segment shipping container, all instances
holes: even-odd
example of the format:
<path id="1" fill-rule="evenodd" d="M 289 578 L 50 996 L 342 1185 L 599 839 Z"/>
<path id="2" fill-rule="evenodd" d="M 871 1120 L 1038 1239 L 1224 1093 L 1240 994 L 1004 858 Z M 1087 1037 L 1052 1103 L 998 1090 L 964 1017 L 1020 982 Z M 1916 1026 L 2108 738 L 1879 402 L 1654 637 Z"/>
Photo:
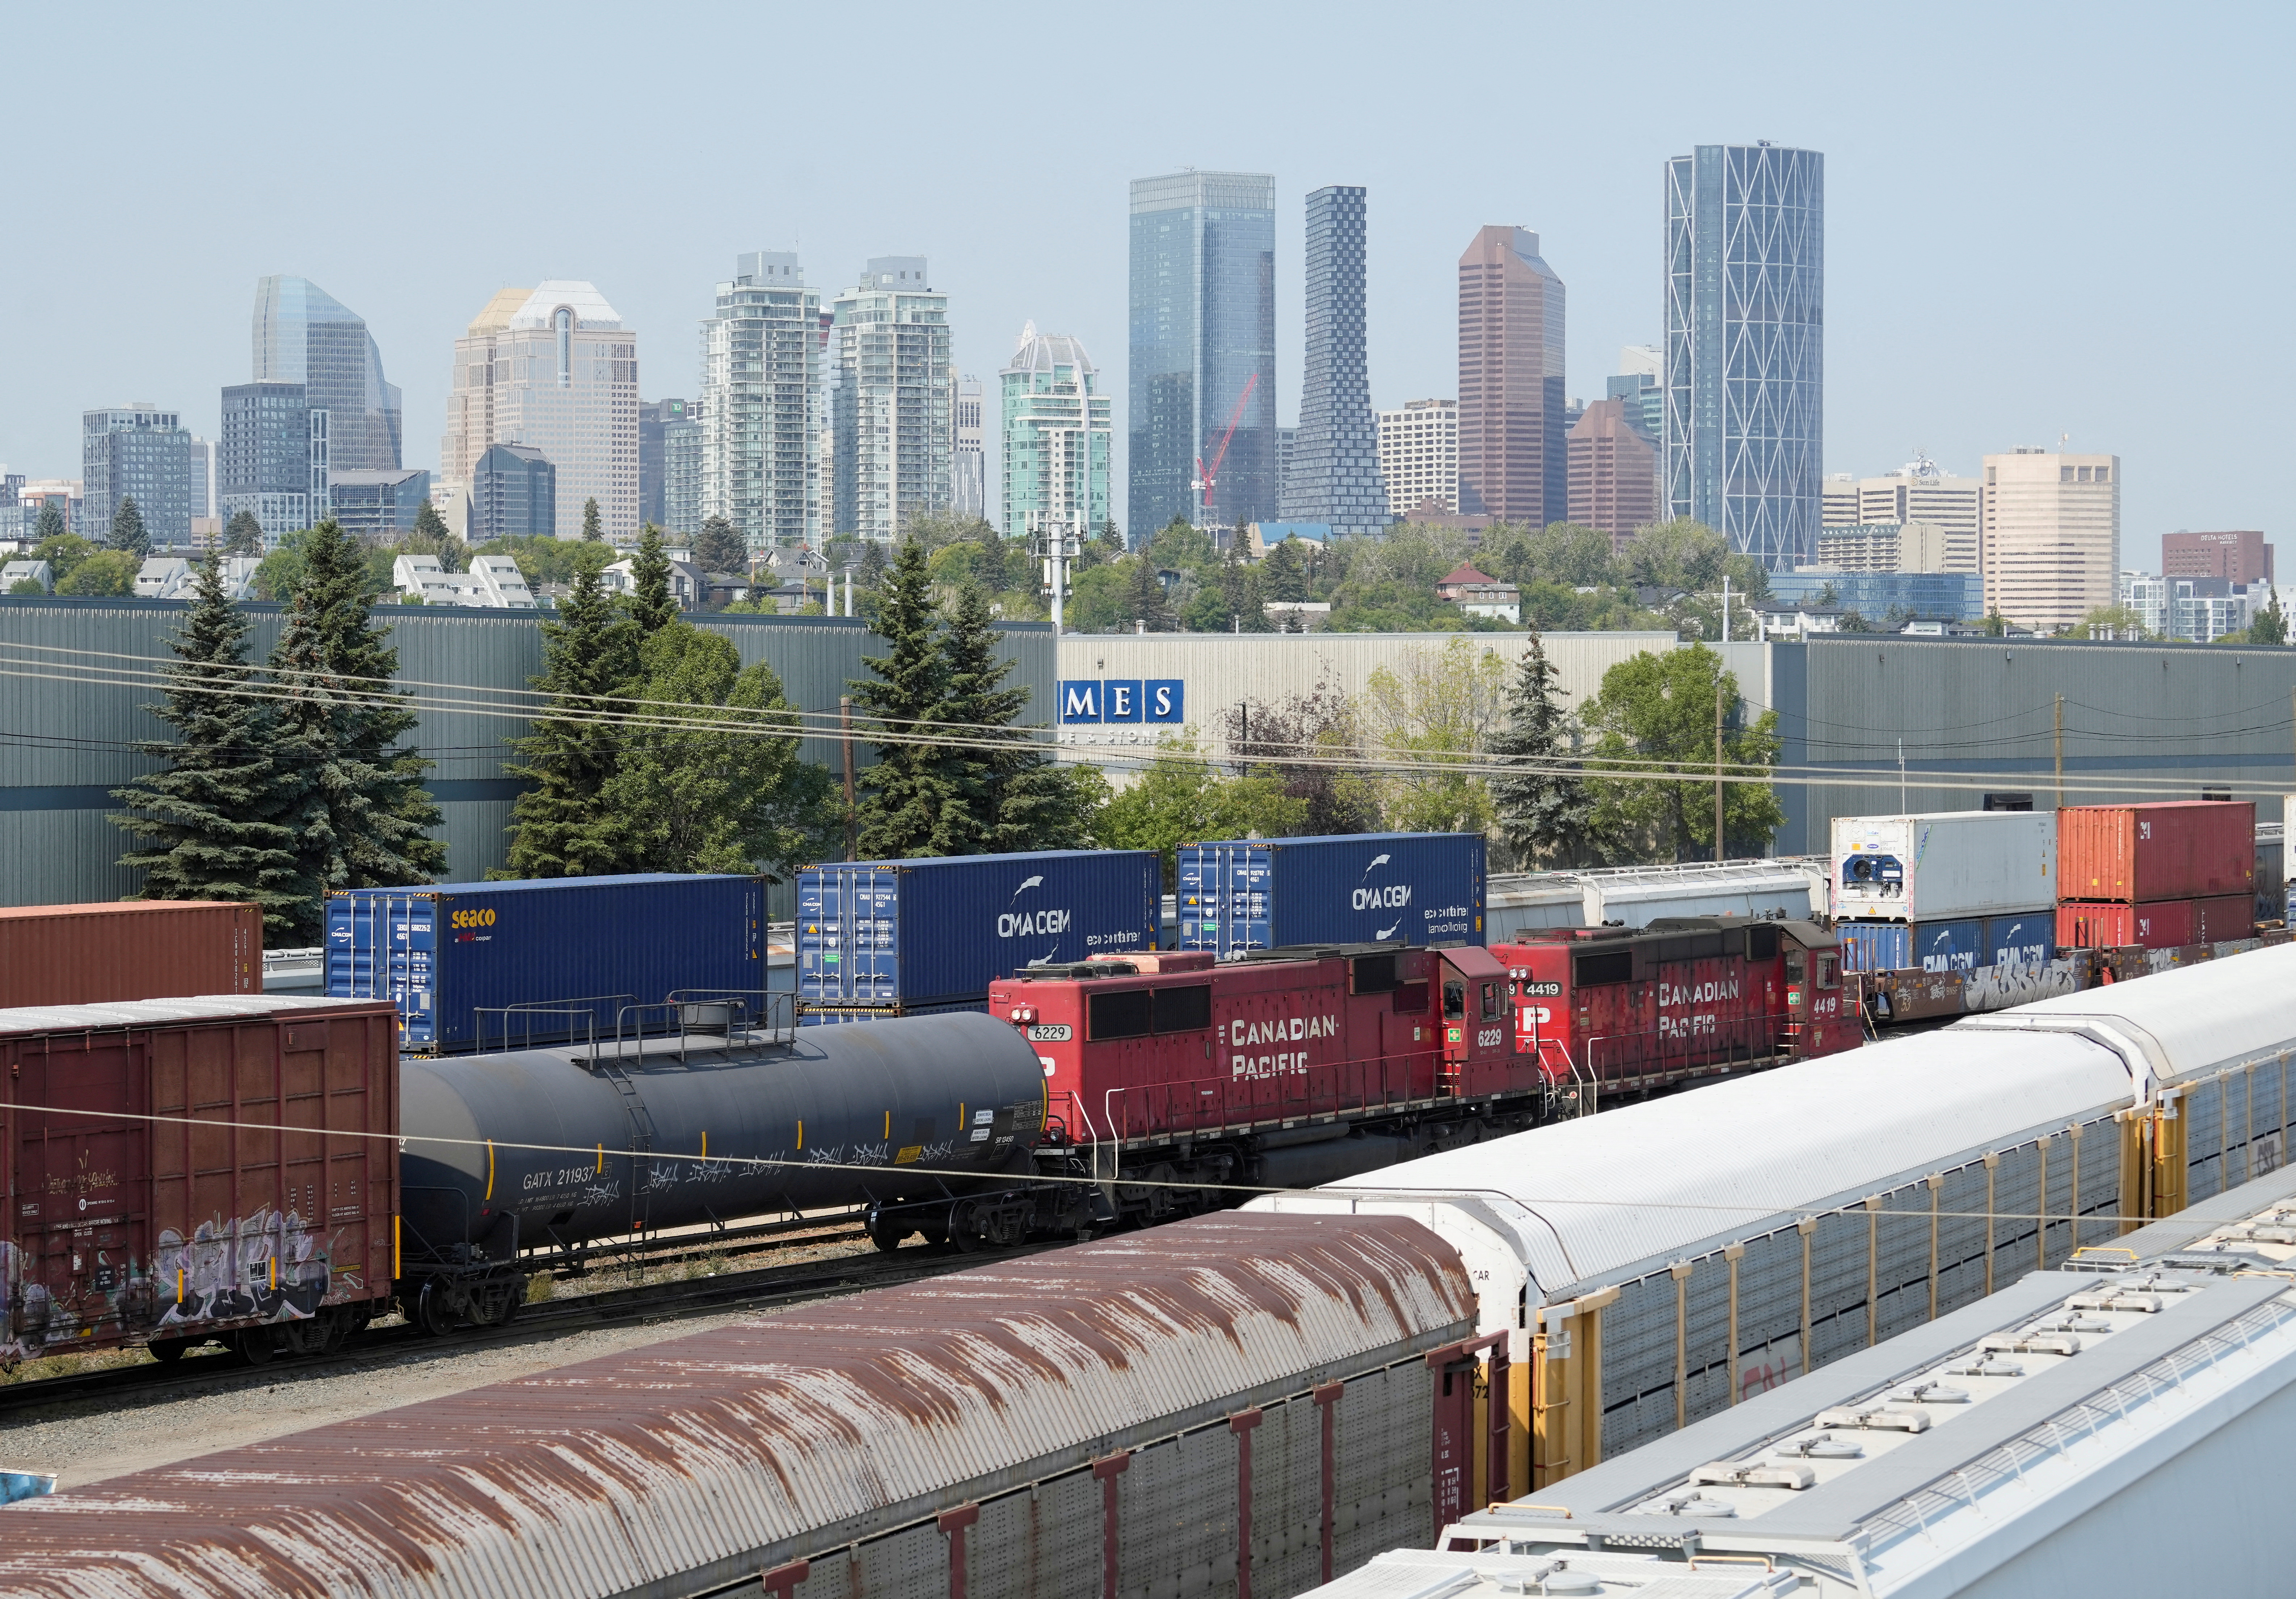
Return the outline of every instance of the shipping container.
<path id="1" fill-rule="evenodd" d="M 2281 823 L 2259 821 L 2257 830 L 2255 871 L 2253 888 L 2257 919 L 2260 923 L 2285 920 L 2284 828 Z"/>
<path id="2" fill-rule="evenodd" d="M 2060 898 L 2068 900 L 2145 903 L 2253 893 L 2256 849 L 2255 807 L 2251 801 L 2200 801 L 2066 808 L 2060 815 Z"/>
<path id="3" fill-rule="evenodd" d="M 1409 946 L 1486 942 L 1486 845 L 1481 834 L 1390 833 L 1183 844 L 1177 856 L 1181 949 L 1208 949 L 1223 957 L 1273 947 L 1399 941 Z"/>
<path id="4" fill-rule="evenodd" d="M 1840 922 L 1834 928 L 1842 947 L 1844 971 L 1860 972 L 1922 971 L 1933 973 L 1966 972 L 2004 965 L 2023 966 L 2045 964 L 2055 955 L 2054 911 L 2043 911 L 1944 922 Z"/>
<path id="5" fill-rule="evenodd" d="M 349 890 L 329 896 L 326 925 L 326 992 L 332 997 L 390 997 L 401 1009 L 403 1046 L 411 1053 L 430 1054 L 665 1029 L 670 996 L 733 996 L 766 1013 L 764 883 L 753 875 L 642 874 Z"/>
<path id="6" fill-rule="evenodd" d="M 1156 947 L 1160 865 L 1153 851 L 1060 851 L 828 864 L 804 867 L 798 877 L 798 996 L 807 1005 L 857 1009 L 977 1000 L 994 980 L 1027 968 Z"/>
<path id="7" fill-rule="evenodd" d="M 966 1013 L 983 1013 L 988 1008 L 986 996 L 978 998 L 909 1005 L 899 1004 L 871 1007 L 835 1007 L 809 1004 L 800 1006 L 796 1015 L 799 1027 L 814 1027 Z"/>
<path id="8" fill-rule="evenodd" d="M 52 1353 L 147 1344 L 164 1357 L 211 1337 L 231 1338 L 258 1360 L 281 1349 L 326 1349 L 386 1308 L 392 1291 L 398 1097 L 396 1012 L 390 1004 L 253 994 L 0 1010 L 0 1187 L 11 1199 L 0 1227 L 0 1366 Z"/>
<path id="9" fill-rule="evenodd" d="M 137 900 L 111 903 L 0 907 L 0 1007 L 45 1006 L 260 991 L 263 977 L 262 921 L 257 906 L 238 902 Z"/>
<path id="10" fill-rule="evenodd" d="M 2160 949 L 2226 941 L 2251 937 L 2254 932 L 2252 898 L 2245 893 L 2205 898 L 2159 901 L 2133 905 L 2113 902 L 2066 901 L 2057 907 L 2056 941 L 2061 947 L 2111 948 L 2132 947 Z"/>
<path id="11" fill-rule="evenodd" d="M 1898 816 L 1836 817 L 1833 823 L 1832 886 L 1834 916 L 1844 920 L 1928 922 L 2049 909 L 2056 901 L 2056 820 L 2051 812 L 1962 811 Z"/>

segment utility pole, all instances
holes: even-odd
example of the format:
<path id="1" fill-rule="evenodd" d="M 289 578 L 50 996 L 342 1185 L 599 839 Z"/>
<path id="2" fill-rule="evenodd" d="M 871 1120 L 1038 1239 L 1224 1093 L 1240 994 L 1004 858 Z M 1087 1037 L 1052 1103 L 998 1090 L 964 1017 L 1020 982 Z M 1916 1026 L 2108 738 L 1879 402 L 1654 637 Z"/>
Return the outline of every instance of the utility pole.
<path id="1" fill-rule="evenodd" d="M 1725 810 L 1723 775 L 1723 693 L 1721 674 L 1718 671 L 1715 695 L 1714 744 L 1714 859 L 1718 865 L 1725 861 Z"/>
<path id="2" fill-rule="evenodd" d="M 846 845 L 845 859 L 849 862 L 857 860 L 857 812 L 856 803 L 855 759 L 852 739 L 852 698 L 840 696 Z"/>
<path id="3" fill-rule="evenodd" d="M 2060 693 L 2054 696 L 2054 750 L 2055 803 L 2057 810 L 2064 808 L 2063 724 L 2064 696 Z"/>

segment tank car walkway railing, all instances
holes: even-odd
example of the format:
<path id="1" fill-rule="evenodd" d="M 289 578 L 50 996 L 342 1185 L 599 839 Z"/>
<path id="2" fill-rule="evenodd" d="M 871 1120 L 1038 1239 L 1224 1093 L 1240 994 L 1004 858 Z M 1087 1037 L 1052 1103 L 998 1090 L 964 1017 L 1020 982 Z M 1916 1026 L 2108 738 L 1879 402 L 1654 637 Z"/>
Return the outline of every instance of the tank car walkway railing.
<path id="1" fill-rule="evenodd" d="M 488 1016 L 501 1017 L 501 1049 L 527 1048 L 539 1044 L 574 1044 L 583 1050 L 592 1070 L 599 1070 L 606 1059 L 605 1046 L 611 1045 L 612 1061 L 620 1062 L 633 1045 L 642 1060 L 647 1039 L 676 1037 L 682 1065 L 694 1039 L 708 1039 L 709 1048 L 788 1043 L 796 1036 L 795 996 L 790 992 L 761 989 L 700 988 L 674 990 L 661 1002 L 639 1002 L 630 995 L 604 995 L 494 1007 L 473 1007 L 476 1054 L 488 1052 Z M 611 1003 L 615 1007 L 612 1033 L 602 1036 L 597 1023 L 600 1008 Z"/>
<path id="2" fill-rule="evenodd" d="M 1103 1114 L 1111 1137 L 1125 1144 L 1179 1135 L 1218 1134 L 1320 1117 L 1357 1117 L 1396 1111 L 1438 1098 L 1430 1060 L 1423 1056 L 1329 1063 L 1267 1078 L 1211 1078 L 1108 1090 Z"/>

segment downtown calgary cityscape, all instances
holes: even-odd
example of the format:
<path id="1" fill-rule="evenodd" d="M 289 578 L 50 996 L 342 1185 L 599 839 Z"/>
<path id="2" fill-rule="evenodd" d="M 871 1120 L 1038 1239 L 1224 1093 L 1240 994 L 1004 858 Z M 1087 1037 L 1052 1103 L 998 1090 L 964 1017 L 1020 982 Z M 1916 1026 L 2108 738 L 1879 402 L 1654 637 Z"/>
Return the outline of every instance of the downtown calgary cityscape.
<path id="1" fill-rule="evenodd" d="M 2275 1526 L 2296 1437 L 2296 967 L 2285 841 L 2296 817 L 2296 641 L 2276 576 L 2292 337 L 2277 317 L 2289 15 L 2238 4 L 2210 26 L 2048 5 L 1923 14 L 1174 6 L 1137 16 L 890 4 L 871 12 L 61 13 L 18 20 L 0 478 L 0 1598 L 777 1599 L 2079 1599 L 2286 1595 Z"/>

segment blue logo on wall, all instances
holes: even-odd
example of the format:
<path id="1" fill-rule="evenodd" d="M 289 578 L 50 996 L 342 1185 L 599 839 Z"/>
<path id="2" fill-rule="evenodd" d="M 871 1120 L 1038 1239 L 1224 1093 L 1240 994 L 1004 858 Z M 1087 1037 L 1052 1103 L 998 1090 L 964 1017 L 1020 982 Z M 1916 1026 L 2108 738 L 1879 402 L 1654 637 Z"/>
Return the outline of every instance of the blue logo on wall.
<path id="1" fill-rule="evenodd" d="M 1062 725 L 1097 724 L 1178 723 L 1185 721 L 1185 684 L 1179 679 L 1112 679 L 1105 680 L 1062 680 L 1058 685 L 1059 720 Z"/>

